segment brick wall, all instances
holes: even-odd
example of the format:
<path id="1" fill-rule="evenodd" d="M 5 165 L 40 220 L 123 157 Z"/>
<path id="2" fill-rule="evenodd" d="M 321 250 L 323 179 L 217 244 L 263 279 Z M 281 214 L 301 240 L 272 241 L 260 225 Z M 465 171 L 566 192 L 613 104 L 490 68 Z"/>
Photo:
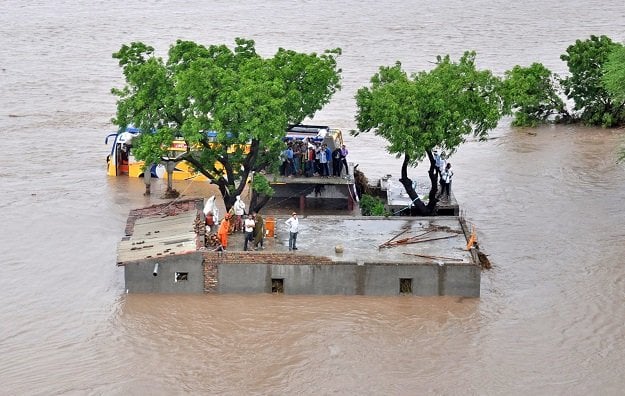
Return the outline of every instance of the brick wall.
<path id="1" fill-rule="evenodd" d="M 218 271 L 219 265 L 226 264 L 230 265 L 245 264 L 293 265 L 310 265 L 314 264 L 318 265 L 329 264 L 333 264 L 333 261 L 327 257 L 302 254 L 271 252 L 229 252 L 225 255 L 221 255 L 216 252 L 211 251 L 203 253 L 204 279 L 204 293 L 218 293 Z"/>
<path id="2" fill-rule="evenodd" d="M 204 293 L 218 293 L 218 263 L 212 263 L 204 261 Z"/>
<path id="3" fill-rule="evenodd" d="M 304 264 L 308 265 L 313 264 L 333 264 L 334 262 L 328 257 L 303 254 L 297 253 L 297 254 L 282 252 L 249 252 L 238 251 L 234 252 L 229 252 L 225 255 L 220 256 L 215 252 L 204 252 L 204 264 L 267 264 L 272 264 L 277 265 L 284 264 L 293 265 Z"/>

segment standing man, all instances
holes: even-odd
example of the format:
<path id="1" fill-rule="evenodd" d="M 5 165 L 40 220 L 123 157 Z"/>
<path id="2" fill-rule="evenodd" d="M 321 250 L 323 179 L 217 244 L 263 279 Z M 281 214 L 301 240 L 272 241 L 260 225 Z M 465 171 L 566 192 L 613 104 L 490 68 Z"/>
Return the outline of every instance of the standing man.
<path id="1" fill-rule="evenodd" d="M 441 154 L 437 148 L 433 152 L 433 156 L 435 164 L 435 173 L 439 178 L 443 170 L 442 165 L 443 165 L 443 161 L 441 157 Z"/>
<path id="2" fill-rule="evenodd" d="M 231 217 L 229 213 L 227 213 L 221 223 L 219 227 L 217 235 L 224 251 L 227 249 L 228 239 L 228 235 L 230 227 L 230 221 Z"/>
<path id="3" fill-rule="evenodd" d="M 242 222 L 242 217 L 245 213 L 245 204 L 241 199 L 240 195 L 237 195 L 236 198 L 235 202 L 233 206 L 236 218 L 234 226 L 234 230 L 235 232 L 241 230 L 243 225 Z"/>
<path id="4" fill-rule="evenodd" d="M 259 247 L 262 251 L 264 248 L 264 220 L 260 213 L 256 213 L 254 218 L 255 222 L 254 231 L 254 248 L 256 251 Z"/>
<path id="5" fill-rule="evenodd" d="M 321 172 L 320 172 L 322 177 L 328 177 L 329 175 L 329 170 L 328 161 L 330 157 L 327 154 L 326 150 L 327 148 L 325 144 L 323 144 L 320 149 L 319 152 L 319 160 L 321 168 Z"/>
<path id="6" fill-rule="evenodd" d="M 349 175 L 349 171 L 348 164 L 346 158 L 348 154 L 348 151 L 345 144 L 344 143 L 341 147 L 340 163 L 339 168 L 340 168 L 338 173 L 339 177 L 343 167 L 344 166 L 345 167 L 346 175 Z"/>
<path id="7" fill-rule="evenodd" d="M 293 212 L 291 217 L 285 222 L 289 228 L 289 251 L 294 250 L 299 250 L 296 246 L 296 242 L 299 229 L 299 223 L 296 212 Z"/>
<path id="8" fill-rule="evenodd" d="M 326 144 L 324 144 L 326 160 L 326 176 L 329 177 L 330 175 L 330 166 L 332 159 L 332 153 L 329 147 L 328 148 Z"/>
<path id="9" fill-rule="evenodd" d="M 451 168 L 451 163 L 447 163 L 445 169 L 442 173 L 443 187 L 441 196 L 446 199 L 449 200 L 450 196 L 450 192 L 453 174 L 453 172 Z"/>
<path id="10" fill-rule="evenodd" d="M 255 223 L 254 218 L 252 214 L 249 214 L 247 219 L 245 220 L 244 225 L 245 232 L 244 251 L 248 251 L 248 243 L 254 240 L 254 231 Z"/>
<path id="11" fill-rule="evenodd" d="M 306 173 L 306 177 L 310 177 L 314 175 L 315 172 L 316 174 L 315 165 L 315 149 L 313 144 L 309 143 L 309 145 L 307 149 L 307 162 Z"/>
<path id="12" fill-rule="evenodd" d="M 294 176 L 298 176 L 301 175 L 302 152 L 302 151 L 300 143 L 295 141 L 294 146 L 293 158 L 294 164 Z"/>
<path id="13" fill-rule="evenodd" d="M 294 153 L 292 147 L 292 143 L 289 142 L 288 146 L 285 153 L 286 153 L 286 158 L 287 164 L 285 170 L 285 176 L 290 177 L 294 174 L 295 170 L 294 163 Z"/>
<path id="14" fill-rule="evenodd" d="M 341 149 L 337 147 L 332 153 L 332 172 L 333 176 L 340 177 L 341 169 L 342 169 L 341 160 Z"/>
<path id="15" fill-rule="evenodd" d="M 319 144 L 320 143 L 316 143 L 315 148 L 315 170 L 316 176 L 323 176 L 323 172 L 321 164 L 321 148 Z"/>

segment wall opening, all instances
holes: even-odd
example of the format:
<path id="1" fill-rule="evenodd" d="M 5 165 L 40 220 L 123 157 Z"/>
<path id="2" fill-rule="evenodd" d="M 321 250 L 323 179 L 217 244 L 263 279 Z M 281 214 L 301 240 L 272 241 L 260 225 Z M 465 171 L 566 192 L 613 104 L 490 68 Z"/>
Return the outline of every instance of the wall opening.
<path id="1" fill-rule="evenodd" d="M 284 293 L 284 279 L 280 278 L 272 278 L 271 281 L 271 285 L 272 293 L 275 293 L 280 294 Z"/>
<path id="2" fill-rule="evenodd" d="M 412 294 L 412 278 L 400 278 L 399 283 L 399 291 L 400 295 L 403 295 Z"/>
<path id="3" fill-rule="evenodd" d="M 187 281 L 188 279 L 188 272 L 175 272 L 175 282 Z"/>

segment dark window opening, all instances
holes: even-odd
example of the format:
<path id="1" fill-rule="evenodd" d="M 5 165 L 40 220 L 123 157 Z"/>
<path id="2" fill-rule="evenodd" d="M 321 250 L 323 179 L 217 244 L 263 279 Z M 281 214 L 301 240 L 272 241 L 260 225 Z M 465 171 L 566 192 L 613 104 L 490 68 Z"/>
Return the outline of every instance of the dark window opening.
<path id="1" fill-rule="evenodd" d="M 175 272 L 175 282 L 186 281 L 188 280 L 188 272 Z"/>
<path id="2" fill-rule="evenodd" d="M 272 279 L 271 281 L 272 293 L 275 293 L 280 294 L 284 293 L 284 279 Z"/>
<path id="3" fill-rule="evenodd" d="M 403 295 L 406 294 L 412 294 L 412 278 L 400 278 L 399 285 L 399 293 Z"/>

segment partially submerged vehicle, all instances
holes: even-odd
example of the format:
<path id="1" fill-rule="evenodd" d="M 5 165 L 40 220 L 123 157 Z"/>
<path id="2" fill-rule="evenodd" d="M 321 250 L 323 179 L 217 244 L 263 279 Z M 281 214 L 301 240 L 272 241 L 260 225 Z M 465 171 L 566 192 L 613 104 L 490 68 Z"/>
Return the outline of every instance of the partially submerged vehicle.
<path id="1" fill-rule="evenodd" d="M 144 161 L 137 160 L 133 154 L 133 140 L 139 136 L 142 132 L 140 129 L 130 126 L 107 136 L 105 140 L 105 144 L 109 144 L 109 139 L 113 138 L 112 146 L 110 153 L 107 157 L 107 175 L 112 176 L 144 177 Z M 173 174 L 172 180 L 187 180 L 191 179 L 201 181 L 209 180 L 202 174 L 194 169 L 191 164 L 185 161 L 181 161 L 176 164 Z M 167 151 L 170 158 L 174 158 L 187 151 L 187 145 L 185 141 L 181 139 L 174 139 Z M 161 178 L 166 178 L 167 174 L 165 164 L 152 164 L 150 171 L 152 177 Z M 216 137 L 216 132 L 209 132 L 209 137 Z"/>
<path id="2" fill-rule="evenodd" d="M 300 140 L 304 140 L 313 143 L 326 144 L 332 151 L 336 148 L 340 148 L 343 143 L 343 138 L 341 130 L 319 125 L 300 125 L 294 125 L 289 127 L 286 132 L 285 141 Z"/>
<path id="3" fill-rule="evenodd" d="M 143 132 L 139 129 L 129 126 L 109 135 L 105 138 L 105 144 L 109 144 L 109 139 L 113 140 L 110 152 L 107 158 L 107 175 L 112 176 L 144 177 L 144 162 L 136 159 L 133 155 L 133 140 Z M 342 132 L 337 129 L 333 129 L 327 126 L 311 125 L 292 125 L 287 130 L 284 140 L 306 140 L 311 143 L 326 143 L 331 150 L 343 144 Z M 195 169 L 191 164 L 185 161 L 181 161 L 176 164 L 172 178 L 174 180 L 184 180 L 209 181 L 206 177 Z M 167 150 L 169 158 L 174 158 L 187 151 L 188 147 L 184 139 L 175 139 Z M 165 164 L 153 164 L 149 170 L 152 177 L 161 178 L 167 178 Z M 209 140 L 217 138 L 217 132 L 207 131 L 207 136 Z"/>

